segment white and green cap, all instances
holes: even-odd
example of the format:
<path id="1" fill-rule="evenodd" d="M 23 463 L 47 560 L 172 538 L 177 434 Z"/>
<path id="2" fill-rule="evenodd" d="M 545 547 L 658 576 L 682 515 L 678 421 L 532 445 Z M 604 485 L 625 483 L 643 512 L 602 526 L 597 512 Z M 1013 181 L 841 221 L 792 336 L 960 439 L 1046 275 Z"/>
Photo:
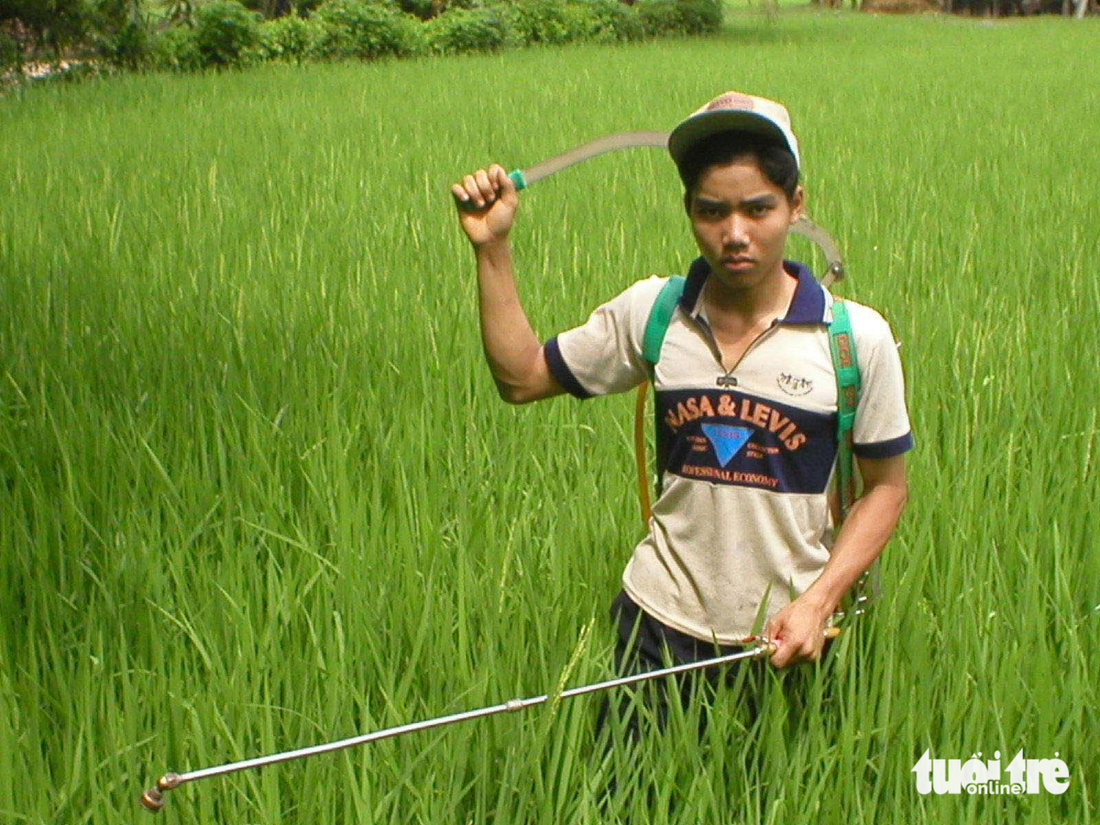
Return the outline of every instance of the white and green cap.
<path id="1" fill-rule="evenodd" d="M 792 132 L 789 112 L 783 105 L 772 100 L 735 91 L 729 91 L 715 98 L 693 113 L 676 127 L 670 134 L 667 147 L 678 166 L 694 145 L 713 134 L 731 130 L 745 131 L 776 139 L 787 147 L 793 155 L 797 166 L 801 166 L 797 140 Z"/>

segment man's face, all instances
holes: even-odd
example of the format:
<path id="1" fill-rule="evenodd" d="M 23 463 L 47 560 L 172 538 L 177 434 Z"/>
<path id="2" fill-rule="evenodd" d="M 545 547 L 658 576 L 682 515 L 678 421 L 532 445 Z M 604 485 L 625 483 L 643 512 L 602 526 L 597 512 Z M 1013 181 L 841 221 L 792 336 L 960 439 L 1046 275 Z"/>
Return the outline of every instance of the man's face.
<path id="1" fill-rule="evenodd" d="M 780 270 L 789 226 L 802 214 L 804 194 L 800 185 L 789 202 L 782 189 L 765 176 L 752 155 L 735 158 L 731 163 L 709 166 L 700 176 L 690 201 L 689 216 L 700 252 L 708 261 L 715 276 L 727 288 L 737 291 L 752 288 Z"/>

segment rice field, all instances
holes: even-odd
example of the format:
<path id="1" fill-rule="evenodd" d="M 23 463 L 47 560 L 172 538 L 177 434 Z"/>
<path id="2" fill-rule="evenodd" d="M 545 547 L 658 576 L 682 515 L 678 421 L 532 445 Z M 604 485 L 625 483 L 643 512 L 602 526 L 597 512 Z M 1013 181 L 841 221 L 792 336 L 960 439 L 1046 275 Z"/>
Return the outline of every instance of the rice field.
<path id="1" fill-rule="evenodd" d="M 817 668 L 753 674 L 760 714 L 746 713 L 743 684 L 724 686 L 638 741 L 602 748 L 592 738 L 597 701 L 580 699 L 184 787 L 166 795 L 165 823 L 1092 823 L 1100 820 L 1096 708 L 1100 700 L 1100 503 L 1098 393 L 1100 94 L 1098 21 L 891 18 L 783 7 L 775 21 L 741 10 L 716 37 L 621 46 L 579 46 L 399 63 L 265 68 L 225 75 L 129 77 L 0 97 L 0 822 L 81 824 L 142 822 L 137 796 L 165 771 L 194 769 L 596 680 L 610 675 L 610 601 L 640 528 L 632 471 L 632 397 L 511 407 L 499 401 L 481 354 L 472 260 L 447 193 L 453 179 L 492 161 L 521 167 L 610 131 L 668 128 L 717 92 L 738 88 L 786 101 L 801 139 L 810 213 L 840 240 L 851 275 L 836 292 L 879 307 L 901 339 L 917 450 L 910 454 L 911 504 L 883 559 L 884 597 Z M 637 278 L 681 271 L 695 253 L 671 162 L 655 149 L 604 155 L 525 192 L 513 238 L 521 294 L 540 337 L 566 329 Z M 919 758 L 1011 757 L 1022 749 L 1026 758 L 1062 758 L 1070 769 L 1067 792 L 1016 795 L 920 795 L 911 769 Z M 696 733 L 701 703 L 713 706 L 704 735 Z M 821 262 L 797 239 L 790 256 Z"/>

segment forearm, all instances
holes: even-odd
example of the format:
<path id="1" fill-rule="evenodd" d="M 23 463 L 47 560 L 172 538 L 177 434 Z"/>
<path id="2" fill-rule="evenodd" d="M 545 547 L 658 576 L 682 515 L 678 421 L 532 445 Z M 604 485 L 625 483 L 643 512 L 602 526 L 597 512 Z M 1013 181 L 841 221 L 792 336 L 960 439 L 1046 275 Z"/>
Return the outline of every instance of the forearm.
<path id="1" fill-rule="evenodd" d="M 815 605 L 825 614 L 833 613 L 843 597 L 880 554 L 896 528 L 907 499 L 906 487 L 897 485 L 881 484 L 870 488 L 854 503 L 837 536 L 828 562 L 820 575 L 803 595 L 804 599 Z"/>
<path id="2" fill-rule="evenodd" d="M 502 240 L 475 246 L 478 282 L 480 327 L 485 356 L 502 397 L 519 401 L 537 371 L 537 362 L 541 357 L 541 344 L 535 334 L 519 299 L 513 271 L 510 245 L 506 236 Z"/>

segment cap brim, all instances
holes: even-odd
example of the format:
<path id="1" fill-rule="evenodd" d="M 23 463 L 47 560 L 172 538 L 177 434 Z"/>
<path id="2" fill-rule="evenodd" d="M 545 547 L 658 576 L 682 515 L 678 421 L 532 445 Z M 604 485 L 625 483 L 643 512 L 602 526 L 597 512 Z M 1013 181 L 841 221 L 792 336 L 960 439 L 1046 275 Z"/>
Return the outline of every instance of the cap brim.
<path id="1" fill-rule="evenodd" d="M 667 146 L 675 162 L 679 165 L 692 146 L 710 135 L 726 131 L 736 130 L 749 132 L 776 139 L 781 144 L 791 149 L 786 136 L 780 127 L 768 117 L 751 111 L 724 111 L 718 110 L 694 115 L 681 123 L 670 134 Z"/>

